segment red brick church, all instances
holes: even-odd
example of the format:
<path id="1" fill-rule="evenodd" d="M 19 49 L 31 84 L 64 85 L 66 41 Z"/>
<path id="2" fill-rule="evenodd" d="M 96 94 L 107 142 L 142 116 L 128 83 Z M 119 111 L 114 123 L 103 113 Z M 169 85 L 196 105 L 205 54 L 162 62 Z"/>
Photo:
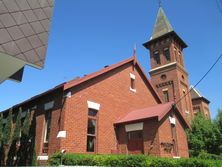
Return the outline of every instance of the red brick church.
<path id="1" fill-rule="evenodd" d="M 36 119 L 36 134 L 35 141 L 38 160 L 47 160 L 49 156 L 58 151 L 65 150 L 66 152 L 79 153 L 112 154 L 141 154 L 168 157 L 188 157 L 188 147 L 185 129 L 190 127 L 189 122 L 193 117 L 192 98 L 189 92 L 190 88 L 188 80 L 188 74 L 184 66 L 183 51 L 187 46 L 174 30 L 166 17 L 162 8 L 160 8 L 157 17 L 152 36 L 148 42 L 144 43 L 145 48 L 149 49 L 150 53 L 151 65 L 150 73 L 151 79 L 148 78 L 136 58 L 135 54 L 128 59 L 113 65 L 104 68 L 94 73 L 63 83 L 48 91 L 34 97 L 13 107 L 13 111 L 17 113 L 19 107 L 22 107 L 24 115 L 29 111 L 34 115 L 32 119 Z M 7 116 L 8 110 L 3 115 Z"/>

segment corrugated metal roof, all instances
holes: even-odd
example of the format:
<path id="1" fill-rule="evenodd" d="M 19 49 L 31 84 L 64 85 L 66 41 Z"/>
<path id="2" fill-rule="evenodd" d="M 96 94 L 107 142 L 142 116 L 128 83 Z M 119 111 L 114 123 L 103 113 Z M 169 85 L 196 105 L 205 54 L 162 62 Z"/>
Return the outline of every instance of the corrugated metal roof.
<path id="1" fill-rule="evenodd" d="M 159 121 L 172 109 L 173 102 L 167 102 L 169 103 L 161 104 L 160 104 L 153 106 L 141 109 L 135 110 L 130 112 L 122 118 L 115 122 L 115 124 L 124 123 L 134 121 L 145 119 L 157 117 Z"/>

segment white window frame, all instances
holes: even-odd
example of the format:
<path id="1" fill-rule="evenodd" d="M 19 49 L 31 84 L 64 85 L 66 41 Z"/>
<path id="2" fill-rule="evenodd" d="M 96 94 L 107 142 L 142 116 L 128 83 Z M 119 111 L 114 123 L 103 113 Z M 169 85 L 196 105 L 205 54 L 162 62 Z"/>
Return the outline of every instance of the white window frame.
<path id="1" fill-rule="evenodd" d="M 136 76 L 134 74 L 130 73 L 130 77 L 135 83 Z M 133 89 L 130 84 L 130 91 L 134 92 L 135 93 L 136 93 L 136 89 Z"/>
<path id="2" fill-rule="evenodd" d="M 48 143 L 47 139 L 46 141 L 46 135 L 48 130 L 47 127 L 48 123 L 45 119 L 44 133 L 44 143 Z"/>

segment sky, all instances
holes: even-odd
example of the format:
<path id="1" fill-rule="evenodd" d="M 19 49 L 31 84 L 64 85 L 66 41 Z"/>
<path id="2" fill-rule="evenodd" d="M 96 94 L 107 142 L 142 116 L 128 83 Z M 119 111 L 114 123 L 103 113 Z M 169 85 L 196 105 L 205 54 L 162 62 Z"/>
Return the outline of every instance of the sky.
<path id="1" fill-rule="evenodd" d="M 0 84 L 0 111 L 7 109 L 18 103 L 19 103 L 47 90 L 61 83 L 83 75 L 92 73 L 102 68 L 106 65 L 110 65 L 131 57 L 133 53 L 133 48 L 136 43 L 138 60 L 147 74 L 150 69 L 149 52 L 141 45 L 150 39 L 158 9 L 158 0 L 60 0 L 56 0 L 52 21 L 49 39 L 46 62 L 44 68 L 41 70 L 26 66 L 22 82 L 18 83 L 8 80 Z M 195 85 L 211 66 L 222 52 L 222 16 L 215 0 L 162 0 L 162 6 L 168 18 L 176 33 L 187 43 L 188 47 L 184 51 L 185 66 L 189 74 L 189 80 L 191 85 Z M 207 98 L 211 101 L 210 107 L 212 118 L 215 118 L 218 108 L 222 108 L 222 59 L 219 62 L 203 81 L 198 85 L 197 89 Z"/>

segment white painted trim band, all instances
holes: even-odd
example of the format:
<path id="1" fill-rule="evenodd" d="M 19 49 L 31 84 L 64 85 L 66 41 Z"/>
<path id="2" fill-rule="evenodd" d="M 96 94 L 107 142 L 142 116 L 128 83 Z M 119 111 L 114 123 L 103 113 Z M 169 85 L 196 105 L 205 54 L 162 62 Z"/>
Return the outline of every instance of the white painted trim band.
<path id="1" fill-rule="evenodd" d="M 156 71 L 156 70 L 164 68 L 172 65 L 176 64 L 176 62 L 173 62 L 159 67 L 157 67 L 155 68 L 150 70 L 150 72 Z"/>

